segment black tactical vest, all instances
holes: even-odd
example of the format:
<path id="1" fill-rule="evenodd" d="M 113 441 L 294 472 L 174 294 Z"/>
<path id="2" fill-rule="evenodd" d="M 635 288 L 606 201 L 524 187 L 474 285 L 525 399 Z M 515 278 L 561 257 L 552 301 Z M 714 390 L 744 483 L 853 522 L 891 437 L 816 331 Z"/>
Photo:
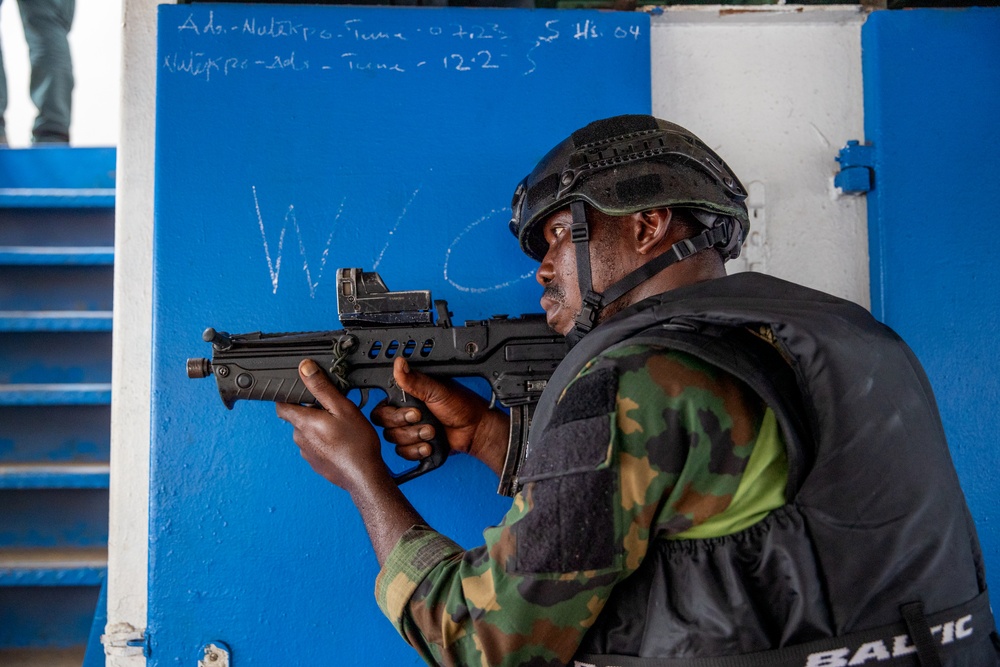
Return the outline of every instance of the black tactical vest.
<path id="1" fill-rule="evenodd" d="M 795 665 L 823 667 L 866 665 L 960 665 L 974 667 L 1000 665 L 979 543 L 954 468 L 929 382 L 911 350 L 896 334 L 854 303 L 760 274 L 744 273 L 671 291 L 632 306 L 596 328 L 574 347 L 551 379 L 534 416 L 527 456 L 551 417 L 558 396 L 589 360 L 616 345 L 640 342 L 659 344 L 693 354 L 745 380 L 775 412 L 788 448 L 789 472 L 785 506 L 739 534 L 703 540 L 654 540 L 640 569 L 619 585 L 579 649 L 578 665 Z M 634 661 L 619 656 L 674 658 L 684 660 Z M 705 659 L 720 656 L 743 656 L 742 661 Z"/>

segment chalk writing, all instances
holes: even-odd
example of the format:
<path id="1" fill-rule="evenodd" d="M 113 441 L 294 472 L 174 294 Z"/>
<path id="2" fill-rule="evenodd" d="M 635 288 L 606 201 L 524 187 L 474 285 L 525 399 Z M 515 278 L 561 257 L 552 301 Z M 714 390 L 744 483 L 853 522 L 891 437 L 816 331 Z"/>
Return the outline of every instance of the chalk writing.
<path id="1" fill-rule="evenodd" d="M 565 42 L 560 48 L 603 40 L 638 41 L 643 34 L 642 19 L 631 15 L 574 20 L 544 19 L 514 35 L 499 22 L 432 23 L 437 13 L 427 13 L 428 22 L 373 21 L 358 15 L 326 26 L 280 16 L 247 15 L 246 10 L 222 10 L 218 8 L 187 13 L 176 28 L 191 49 L 163 56 L 162 67 L 167 73 L 189 75 L 207 82 L 236 74 L 244 76 L 260 70 L 289 73 L 317 70 L 323 72 L 356 72 L 396 74 L 437 69 L 467 75 L 472 71 L 493 72 L 515 68 L 515 73 L 529 75 L 537 71 L 539 49 L 556 48 L 556 42 Z M 263 45 L 270 42 L 303 45 L 269 53 L 260 51 Z"/>
<path id="2" fill-rule="evenodd" d="M 263 249 L 272 288 L 272 293 L 276 294 L 278 289 L 286 234 L 290 223 L 296 235 L 303 269 L 311 299 L 315 298 L 317 289 L 320 285 L 327 262 L 335 228 L 342 214 L 346 201 L 346 195 L 341 202 L 340 207 L 332 223 L 332 228 L 323 248 L 319 263 L 318 271 L 314 281 L 308 258 L 305 244 L 295 211 L 294 205 L 289 205 L 279 236 L 274 259 L 269 245 L 263 216 L 261 212 L 256 186 L 251 186 L 256 217 L 263 244 Z"/>
<path id="3" fill-rule="evenodd" d="M 322 282 L 332 246 L 332 242 L 347 203 L 347 195 L 342 198 L 336 214 L 330 224 L 330 231 L 325 237 L 319 259 L 315 258 L 315 248 L 308 248 L 293 203 L 288 206 L 283 217 L 276 245 L 272 244 L 274 231 L 271 224 L 270 232 L 261 209 L 257 186 L 251 186 L 255 219 L 261 239 L 266 267 L 273 294 L 277 294 L 286 252 L 285 240 L 290 238 L 290 231 L 294 233 L 299 258 L 310 297 L 315 299 Z M 445 252 L 443 267 L 443 278 L 451 285 L 461 292 L 477 294 L 504 289 L 534 276 L 534 269 L 520 275 L 488 286 L 473 286 L 457 281 L 451 260 L 456 247 L 478 227 L 488 221 L 493 225 L 498 217 L 506 221 L 510 214 L 510 208 L 493 209 L 464 228 L 451 242 Z M 417 187 L 412 193 L 398 216 L 372 266 L 372 270 L 377 270 L 403 223 L 411 206 L 422 188 Z"/>
<path id="4" fill-rule="evenodd" d="M 508 219 L 510 214 L 510 208 L 494 209 L 469 225 L 454 239 L 446 250 L 443 271 L 443 277 L 448 283 L 461 292 L 470 293 L 482 293 L 504 289 L 526 279 L 531 278 L 535 275 L 534 269 L 512 279 L 484 287 L 473 287 L 459 283 L 453 278 L 450 263 L 453 251 L 458 244 L 471 232 L 477 227 L 485 222 L 494 218 L 499 215 L 504 219 Z"/>
<path id="5" fill-rule="evenodd" d="M 593 22 L 588 19 L 581 23 L 575 23 L 575 30 L 574 39 L 597 39 L 603 35 L 598 31 L 596 22 Z"/>
<path id="6" fill-rule="evenodd" d="M 467 64 L 464 56 L 457 54 L 451 54 L 443 59 L 444 66 L 447 70 L 450 66 L 456 71 L 471 71 L 474 66 L 483 69 L 498 69 L 500 65 L 493 63 L 493 56 L 490 51 L 482 50 L 477 52 L 474 57 L 470 57 Z M 501 57 L 507 57 L 504 53 Z"/>
<path id="7" fill-rule="evenodd" d="M 168 72 L 188 74 L 197 78 L 203 78 L 206 82 L 211 80 L 212 71 L 220 72 L 220 57 L 209 57 L 201 52 L 191 52 L 186 57 L 176 53 L 164 58 L 163 66 Z M 229 70 L 223 70 L 227 75 Z"/>
<path id="8" fill-rule="evenodd" d="M 263 65 L 265 69 L 284 69 L 289 68 L 297 71 L 301 71 L 309 68 L 308 60 L 297 64 L 294 50 L 289 57 L 285 58 L 276 55 L 270 62 L 262 61 L 256 61 L 257 64 Z"/>
<path id="9" fill-rule="evenodd" d="M 545 26 L 546 33 L 537 37 L 538 42 L 550 43 L 558 38 L 560 34 L 559 30 L 555 27 L 559 20 L 550 20 L 545 22 Z"/>
<path id="10" fill-rule="evenodd" d="M 388 233 L 388 237 L 385 244 L 375 260 L 372 270 L 377 270 L 384 256 L 392 241 L 392 237 L 399 228 L 410 206 L 420 191 L 419 186 L 412 194 L 407 202 L 404 206 L 393 227 Z"/>
<path id="11" fill-rule="evenodd" d="M 369 31 L 365 31 L 361 29 L 362 20 L 358 19 L 352 19 L 345 22 L 345 30 L 357 40 L 364 41 L 386 40 L 393 39 L 407 41 L 401 32 L 396 32 L 391 34 L 381 30 Z"/>
<path id="12" fill-rule="evenodd" d="M 202 79 L 207 82 L 211 81 L 213 72 L 227 76 L 235 72 L 246 71 L 252 66 L 258 67 L 269 70 L 288 70 L 301 71 L 309 69 L 309 61 L 297 61 L 295 52 L 285 55 L 276 55 L 263 59 L 251 60 L 234 56 L 209 56 L 201 52 L 190 52 L 185 55 L 176 53 L 163 57 L 163 68 L 168 72 L 189 75 L 193 77 Z"/>

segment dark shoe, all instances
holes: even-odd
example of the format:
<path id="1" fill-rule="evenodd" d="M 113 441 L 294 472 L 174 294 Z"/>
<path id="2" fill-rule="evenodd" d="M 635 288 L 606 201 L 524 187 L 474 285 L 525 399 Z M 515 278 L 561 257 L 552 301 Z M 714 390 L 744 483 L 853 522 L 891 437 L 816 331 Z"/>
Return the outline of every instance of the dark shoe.
<path id="1" fill-rule="evenodd" d="M 67 134 L 52 132 L 45 132 L 47 133 L 34 134 L 32 138 L 32 144 L 69 144 L 69 135 Z"/>

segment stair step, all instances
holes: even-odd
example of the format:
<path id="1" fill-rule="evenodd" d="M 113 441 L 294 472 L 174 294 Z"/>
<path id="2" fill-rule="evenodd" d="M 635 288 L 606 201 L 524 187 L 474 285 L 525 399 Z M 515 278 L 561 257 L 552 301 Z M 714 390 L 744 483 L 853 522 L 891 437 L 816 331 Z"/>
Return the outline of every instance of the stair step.
<path id="1" fill-rule="evenodd" d="M 41 331 L 64 332 L 74 332 L 87 331 L 108 332 L 112 330 L 112 311 L 0 311 L 0 332 L 34 332 Z"/>
<path id="2" fill-rule="evenodd" d="M 7 667 L 81 667 L 85 658 L 87 646 L 74 646 L 66 648 L 41 647 L 37 648 L 0 648 L 0 665 Z"/>
<path id="3" fill-rule="evenodd" d="M 79 247 L 37 246 L 0 246 L 0 264 L 17 265 L 112 265 L 114 261 L 114 248 L 102 246 Z"/>
<path id="4" fill-rule="evenodd" d="M 115 204 L 115 188 L 0 188 L 0 207 L 17 208 L 113 208 Z"/>
<path id="5" fill-rule="evenodd" d="M 90 463 L 69 462 L 65 463 L 8 463 L 0 464 L 0 489 L 14 489 L 105 488 L 109 487 L 110 465 L 105 463 Z"/>
<path id="6" fill-rule="evenodd" d="M 0 385 L 0 405 L 91 405 L 110 404 L 111 398 L 111 383 L 81 383 L 79 384 L 12 384 Z"/>
<path id="7" fill-rule="evenodd" d="M 100 585 L 105 577 L 107 568 L 107 547 L 89 547 L 85 548 L 0 548 L 0 586 L 77 586 Z"/>
<path id="8" fill-rule="evenodd" d="M 35 406 L 29 405 L 0 406 L 0 443 L 0 463 L 28 462 L 45 463 L 76 461 L 97 463 L 108 461 L 110 456 L 110 407 L 106 405 Z"/>

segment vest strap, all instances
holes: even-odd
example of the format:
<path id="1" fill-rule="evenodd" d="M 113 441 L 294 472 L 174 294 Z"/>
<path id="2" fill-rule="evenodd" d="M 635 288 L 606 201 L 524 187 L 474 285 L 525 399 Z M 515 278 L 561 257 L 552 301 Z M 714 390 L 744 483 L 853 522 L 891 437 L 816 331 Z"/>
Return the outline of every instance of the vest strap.
<path id="1" fill-rule="evenodd" d="M 933 636 L 930 625 L 924 613 L 922 602 L 918 601 L 901 605 L 900 610 L 910 636 L 913 640 L 919 660 L 920 667 L 941 667 L 941 661 L 936 648 L 936 642 Z"/>
<path id="2" fill-rule="evenodd" d="M 784 648 L 738 655 L 703 658 L 650 658 L 614 655 L 577 655 L 571 667 L 843 667 L 873 664 L 890 667 L 924 667 L 923 656 L 920 652 L 919 639 L 913 640 L 905 620 L 880 627 Z M 931 643 L 928 650 L 940 661 L 939 654 L 947 655 L 977 641 L 991 641 L 994 624 L 987 593 L 984 591 L 970 601 L 947 610 L 926 616 L 921 613 Z"/>

